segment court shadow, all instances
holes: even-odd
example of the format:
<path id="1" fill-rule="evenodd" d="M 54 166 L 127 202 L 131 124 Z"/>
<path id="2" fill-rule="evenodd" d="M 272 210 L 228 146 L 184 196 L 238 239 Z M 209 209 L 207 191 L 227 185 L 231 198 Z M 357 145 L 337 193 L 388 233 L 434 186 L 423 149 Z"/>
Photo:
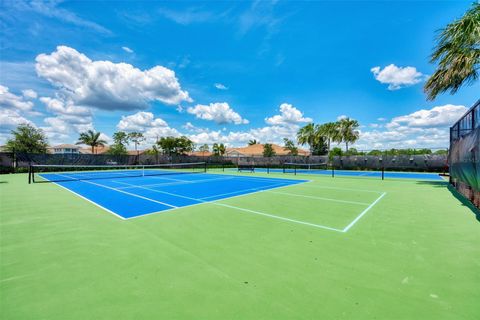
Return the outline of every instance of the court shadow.
<path id="1" fill-rule="evenodd" d="M 5 181 L 0 181 L 0 184 L 7 184 L 9 182 Z"/>
<path id="2" fill-rule="evenodd" d="M 480 209 L 476 208 L 473 204 L 460 193 L 451 185 L 448 182 L 444 181 L 418 181 L 417 184 L 430 185 L 435 187 L 439 187 L 448 189 L 453 196 L 464 206 L 470 209 L 470 210 L 475 216 L 478 222 L 480 222 Z"/>

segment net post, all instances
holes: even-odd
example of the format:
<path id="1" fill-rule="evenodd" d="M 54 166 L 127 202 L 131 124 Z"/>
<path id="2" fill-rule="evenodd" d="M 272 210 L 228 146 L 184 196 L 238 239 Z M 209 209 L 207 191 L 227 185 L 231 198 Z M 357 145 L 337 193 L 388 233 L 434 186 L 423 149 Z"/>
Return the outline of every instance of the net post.
<path id="1" fill-rule="evenodd" d="M 335 169 L 333 165 L 332 166 L 332 178 L 335 177 Z"/>
<path id="2" fill-rule="evenodd" d="M 204 171 L 206 174 L 207 170 L 207 162 L 204 162 Z"/>
<path id="3" fill-rule="evenodd" d="M 31 177 L 32 183 L 35 183 L 35 174 L 33 165 L 31 165 Z"/>
<path id="4" fill-rule="evenodd" d="M 286 166 L 284 162 L 283 167 L 283 172 L 285 175 L 285 166 Z"/>
<path id="5" fill-rule="evenodd" d="M 32 168 L 31 164 L 29 164 L 28 173 L 28 184 L 31 184 L 31 174 Z"/>
<path id="6" fill-rule="evenodd" d="M 382 168 L 382 180 L 384 180 L 385 167 L 383 165 Z"/>
<path id="7" fill-rule="evenodd" d="M 298 174 L 297 173 L 297 169 L 295 165 L 294 167 L 294 175 Z"/>

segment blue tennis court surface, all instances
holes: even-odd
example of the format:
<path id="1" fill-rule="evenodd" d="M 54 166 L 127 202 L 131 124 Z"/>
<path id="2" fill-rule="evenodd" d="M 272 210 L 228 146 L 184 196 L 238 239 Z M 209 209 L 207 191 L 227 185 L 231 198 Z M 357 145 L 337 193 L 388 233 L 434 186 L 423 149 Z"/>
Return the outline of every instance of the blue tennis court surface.
<path id="1" fill-rule="evenodd" d="M 385 179 L 405 179 L 428 180 L 445 180 L 437 173 L 427 173 L 405 172 L 397 172 L 385 171 Z M 372 177 L 381 178 L 383 172 L 379 171 L 365 171 L 343 170 L 335 170 L 335 176 L 341 176 L 364 177 Z M 332 174 L 331 170 L 318 170 L 296 169 L 297 174 L 313 174 L 326 175 L 331 176 Z M 255 172 L 259 172 L 266 173 L 268 169 L 262 168 L 255 168 Z M 277 173 L 282 173 L 284 169 L 269 169 L 270 172 Z M 293 174 L 293 170 L 291 169 L 289 174 Z"/>
<path id="2" fill-rule="evenodd" d="M 68 181 L 57 181 L 58 175 L 54 173 L 43 173 L 39 175 L 44 179 L 51 181 L 104 209 L 122 218 L 127 219 L 164 211 L 204 203 L 281 187 L 307 182 L 308 180 L 248 177 L 229 175 L 186 173 L 179 174 L 137 177 L 122 177 L 103 179 L 92 179 Z"/>

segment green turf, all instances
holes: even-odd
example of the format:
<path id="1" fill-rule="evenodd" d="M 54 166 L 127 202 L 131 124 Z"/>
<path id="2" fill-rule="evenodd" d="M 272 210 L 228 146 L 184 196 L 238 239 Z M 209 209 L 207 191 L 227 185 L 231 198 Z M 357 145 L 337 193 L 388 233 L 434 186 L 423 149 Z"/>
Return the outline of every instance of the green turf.
<path id="1" fill-rule="evenodd" d="M 308 183 L 275 190 L 279 192 L 365 203 L 371 203 L 383 192 L 388 193 L 346 233 L 332 231 L 272 218 L 215 204 L 204 204 L 124 221 L 52 184 L 26 184 L 26 175 L 2 175 L 0 179 L 0 319 L 480 319 L 480 225 L 478 213 L 443 183 L 314 176 L 296 176 L 314 180 Z M 228 205 L 341 229 L 350 223 L 367 206 L 268 192 L 219 201 Z"/>

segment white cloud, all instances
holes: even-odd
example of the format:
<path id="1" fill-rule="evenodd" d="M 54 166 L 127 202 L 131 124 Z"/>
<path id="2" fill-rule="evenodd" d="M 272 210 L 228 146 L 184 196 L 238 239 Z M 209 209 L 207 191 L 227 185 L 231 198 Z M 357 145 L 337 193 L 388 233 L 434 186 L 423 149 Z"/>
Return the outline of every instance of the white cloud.
<path id="1" fill-rule="evenodd" d="M 183 101 L 192 101 L 187 92 L 182 90 L 173 70 L 158 66 L 143 71 L 127 63 L 114 63 L 110 61 L 93 61 L 83 54 L 70 47 L 58 46 L 56 50 L 50 54 L 41 54 L 36 57 L 36 70 L 38 75 L 54 85 L 75 104 L 110 110 L 130 110 L 144 108 L 152 101 L 158 101 L 168 104 L 177 104 Z"/>
<path id="2" fill-rule="evenodd" d="M 5 86 L 0 85 L 0 106 L 1 108 L 5 108 L 24 111 L 29 111 L 33 108 L 34 104 L 30 101 L 26 101 L 23 96 L 19 96 L 9 92 L 9 88 Z"/>
<path id="3" fill-rule="evenodd" d="M 344 120 L 342 119 L 346 119 L 349 117 L 345 115 L 341 115 L 337 117 L 337 121 Z"/>
<path id="4" fill-rule="evenodd" d="M 47 111 L 58 114 L 66 115 L 83 116 L 91 116 L 91 111 L 89 108 L 80 106 L 75 106 L 71 100 L 66 102 L 59 99 L 52 98 L 48 97 L 42 97 L 38 100 L 45 104 Z"/>
<path id="5" fill-rule="evenodd" d="M 187 112 L 194 115 L 200 119 L 214 121 L 219 124 L 229 123 L 240 124 L 247 124 L 250 122 L 248 120 L 244 119 L 236 112 L 226 103 L 211 103 L 207 106 L 208 105 L 197 105 L 194 107 L 188 107 Z"/>
<path id="6" fill-rule="evenodd" d="M 134 114 L 127 116 L 123 116 L 117 126 L 118 130 L 131 131 L 144 131 L 148 128 L 155 127 L 167 127 L 168 125 L 163 119 L 154 117 L 153 113 L 149 112 L 138 112 Z"/>
<path id="7" fill-rule="evenodd" d="M 387 119 L 383 117 L 379 117 L 381 118 L 377 118 L 377 121 L 381 121 L 382 122 L 387 121 Z"/>
<path id="8" fill-rule="evenodd" d="M 388 84 L 388 90 L 397 90 L 403 87 L 410 86 L 418 83 L 424 80 L 425 76 L 414 67 L 406 66 L 408 67 L 398 67 L 393 64 L 391 64 L 382 69 L 378 66 L 371 68 L 371 71 L 374 75 L 375 79 L 384 84 Z"/>
<path id="9" fill-rule="evenodd" d="M 228 86 L 227 88 L 224 84 L 218 83 L 216 83 L 215 82 L 214 87 L 220 90 L 228 90 Z"/>
<path id="10" fill-rule="evenodd" d="M 34 125 L 31 121 L 20 115 L 18 111 L 14 110 L 4 109 L 0 114 L 0 132 L 3 133 L 8 133 L 19 125 L 22 124 L 29 124 Z"/>
<path id="11" fill-rule="evenodd" d="M 27 99 L 36 99 L 38 96 L 37 92 L 31 89 L 25 89 L 27 90 L 22 90 L 22 95 Z"/>
<path id="12" fill-rule="evenodd" d="M 370 149 L 377 148 L 381 149 L 390 148 L 426 148 L 447 147 L 449 140 L 449 127 L 456 121 L 466 112 L 467 108 L 463 106 L 447 105 L 434 107 L 428 110 L 423 109 L 407 115 L 399 116 L 395 117 L 384 126 L 373 127 L 373 131 L 361 131 L 359 140 L 354 146 L 359 149 Z"/>
<path id="13" fill-rule="evenodd" d="M 396 128 L 404 126 L 424 128 L 427 127 L 433 127 L 450 126 L 462 116 L 467 110 L 466 106 L 446 104 L 448 105 L 437 106 L 429 110 L 423 109 L 410 114 L 393 118 L 391 122 L 387 124 L 387 128 Z"/>
<path id="14" fill-rule="evenodd" d="M 275 115 L 269 118 L 266 118 L 265 121 L 267 124 L 274 125 L 290 125 L 295 124 L 312 122 L 312 119 L 304 116 L 302 112 L 290 104 L 284 103 L 280 105 L 280 115 Z"/>
<path id="15" fill-rule="evenodd" d="M 134 51 L 128 47 L 124 46 L 122 46 L 122 48 L 125 52 L 129 53 L 133 53 Z"/>

